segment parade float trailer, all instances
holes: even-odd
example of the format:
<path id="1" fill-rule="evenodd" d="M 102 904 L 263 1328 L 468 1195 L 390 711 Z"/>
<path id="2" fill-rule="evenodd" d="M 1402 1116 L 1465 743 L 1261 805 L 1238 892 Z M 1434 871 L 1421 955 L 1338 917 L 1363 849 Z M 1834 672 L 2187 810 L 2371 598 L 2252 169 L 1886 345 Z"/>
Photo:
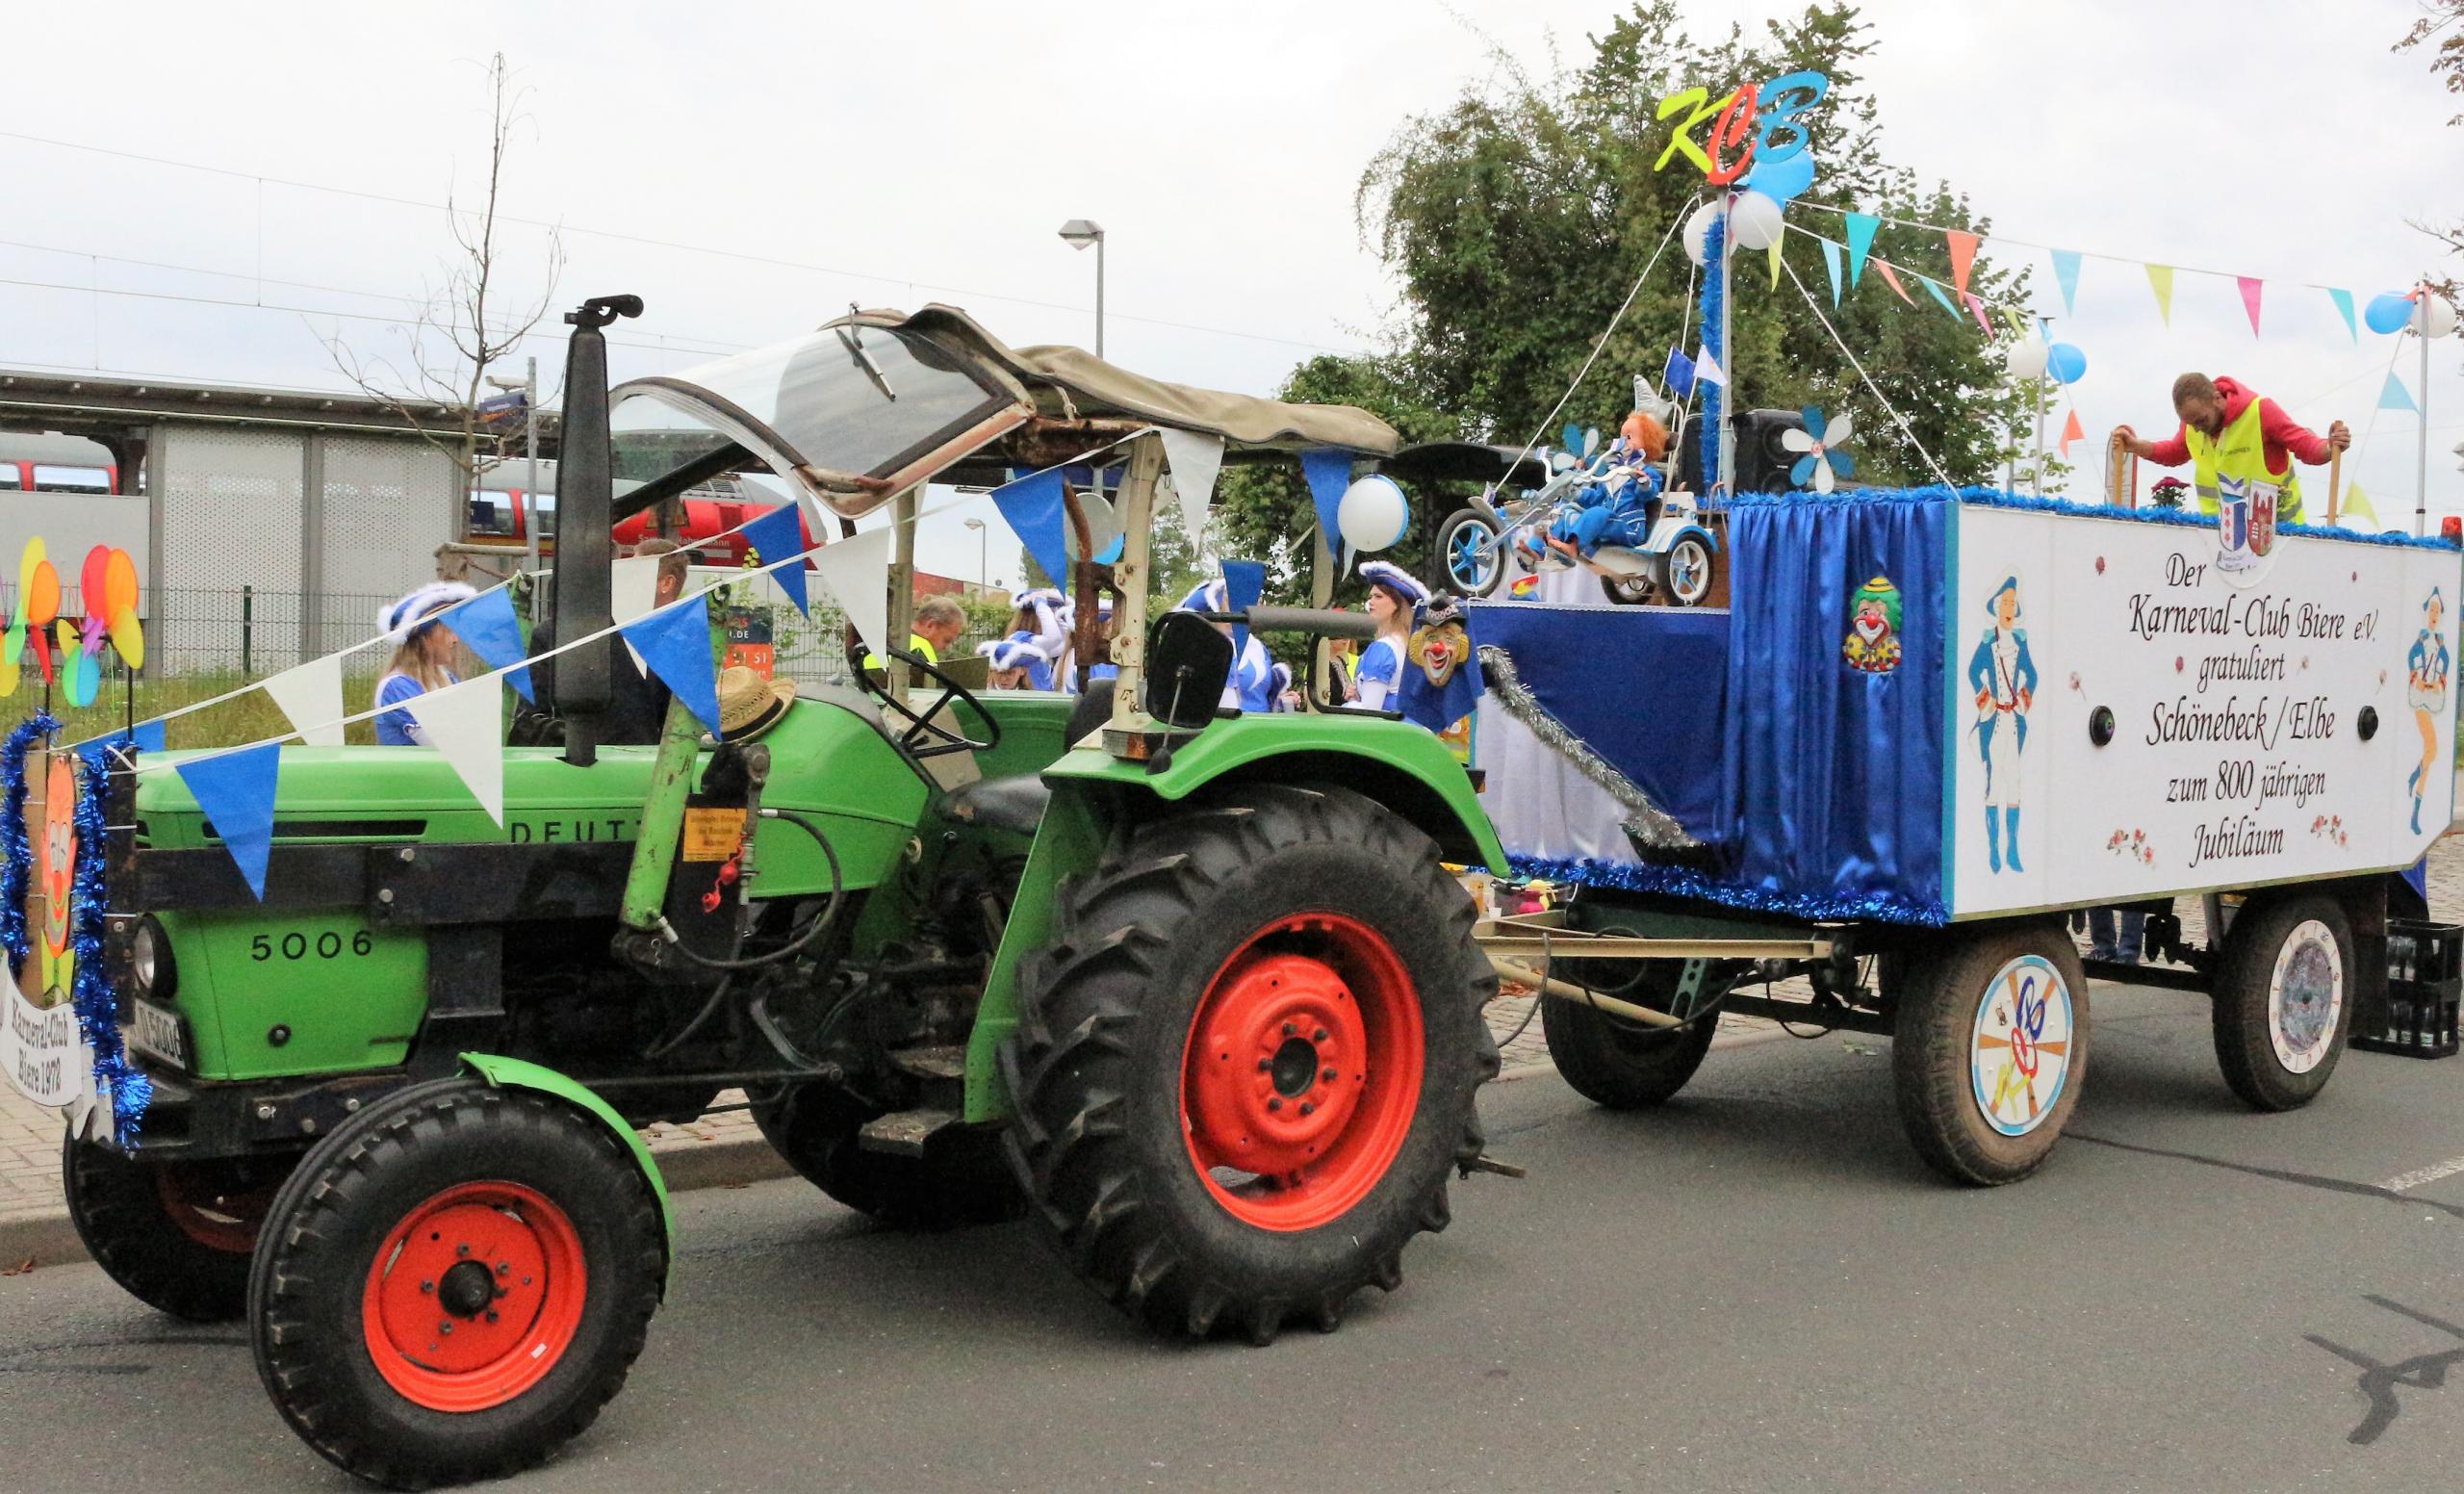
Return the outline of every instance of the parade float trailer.
<path id="1" fill-rule="evenodd" d="M 43 955 L 15 965 L 11 1075 L 70 1115 L 64 1163 L 69 1211 L 103 1271 L 141 1300 L 183 1318 L 246 1320 L 265 1388 L 302 1439 L 358 1477 L 401 1487 L 493 1477 L 535 1462 L 582 1430 L 625 1380 L 669 1279 L 676 1222 L 638 1125 L 695 1118 L 736 1088 L 782 1156 L 834 1198 L 891 1223 L 941 1224 L 1026 1213 L 1102 1296 L 1167 1331 L 1272 1339 L 1288 1320 L 1332 1330 L 1355 1290 L 1397 1287 L 1407 1240 L 1448 1224 L 1447 1175 L 1481 1159 L 1473 1095 L 1498 1065 L 1479 1009 L 1497 987 L 1450 863 L 1503 862 L 1462 766 L 1428 732 L 1399 720 L 1301 714 L 1216 718 L 1240 626 L 1358 629 L 1356 613 L 1145 616 L 1147 518 L 1168 451 L 1185 502 L 1227 461 L 1304 459 L 1338 472 L 1394 451 L 1389 427 L 1349 407 L 1290 405 L 1156 383 L 1066 348 L 1008 349 L 960 313 L 856 314 L 785 346 L 607 390 L 602 327 L 640 302 L 616 296 L 573 313 L 555 585 L 563 747 L 500 748 L 501 813 L 479 802 L 449 751 L 283 746 L 256 878 L 244 866 L 242 805 L 203 791 L 231 754 L 144 752 L 128 735 L 47 752 L 39 723 L 11 738 L 14 892 L 29 890 L 28 817 L 46 827 L 32 922 Z M 907 635 L 913 524 L 928 482 L 1025 483 L 1118 449 L 1120 558 L 1076 575 L 1117 595 L 1116 690 L 984 697 L 915 654 L 851 689 L 810 689 L 714 745 L 681 685 L 656 749 L 598 743 L 611 657 L 608 571 L 610 524 L 725 471 L 766 471 L 841 534 L 811 557 L 879 643 Z M 853 520 L 888 504 L 897 522 L 858 533 Z"/>

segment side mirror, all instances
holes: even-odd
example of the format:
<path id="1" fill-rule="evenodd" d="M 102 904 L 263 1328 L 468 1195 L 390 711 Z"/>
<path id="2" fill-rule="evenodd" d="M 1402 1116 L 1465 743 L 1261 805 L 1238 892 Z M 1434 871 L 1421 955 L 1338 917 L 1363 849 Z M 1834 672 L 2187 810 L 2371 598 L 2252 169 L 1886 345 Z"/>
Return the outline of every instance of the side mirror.
<path id="1" fill-rule="evenodd" d="M 1147 643 L 1143 703 L 1147 714 L 1174 730 L 1201 731 L 1213 718 L 1235 660 L 1231 640 L 1205 619 L 1192 612 L 1167 612 L 1153 627 Z"/>

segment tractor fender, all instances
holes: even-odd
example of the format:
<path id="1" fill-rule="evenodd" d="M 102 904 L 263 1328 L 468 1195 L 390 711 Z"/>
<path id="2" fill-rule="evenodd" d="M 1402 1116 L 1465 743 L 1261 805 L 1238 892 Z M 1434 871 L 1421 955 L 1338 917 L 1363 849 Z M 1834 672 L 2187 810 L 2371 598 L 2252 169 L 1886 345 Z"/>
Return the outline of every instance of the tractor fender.
<path id="1" fill-rule="evenodd" d="M 464 1069 L 496 1087 L 524 1089 L 557 1098 L 602 1122 L 626 1145 L 655 1196 L 668 1249 L 666 1256 L 672 1270 L 675 1241 L 673 1208 L 668 1190 L 647 1144 L 605 1100 L 576 1080 L 560 1072 L 527 1061 L 493 1054 L 466 1052 L 457 1055 Z"/>

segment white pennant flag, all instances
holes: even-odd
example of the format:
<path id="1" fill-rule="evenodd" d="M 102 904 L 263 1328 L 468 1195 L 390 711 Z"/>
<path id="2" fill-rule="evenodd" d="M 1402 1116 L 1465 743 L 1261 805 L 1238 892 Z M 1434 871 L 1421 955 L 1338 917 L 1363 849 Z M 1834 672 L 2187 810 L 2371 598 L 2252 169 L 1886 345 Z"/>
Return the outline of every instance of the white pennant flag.
<path id="1" fill-rule="evenodd" d="M 610 611 L 612 621 L 620 627 L 648 614 L 655 605 L 659 555 L 623 557 L 611 562 Z M 638 672 L 647 677 L 649 673 L 648 665 L 630 643 L 620 636 Z"/>
<path id="2" fill-rule="evenodd" d="M 1706 347 L 1700 349 L 1696 364 L 1695 379 L 1699 382 L 1707 382 L 1725 386 L 1726 378 L 1722 370 Z"/>
<path id="3" fill-rule="evenodd" d="M 503 825 L 503 748 L 500 737 L 500 684 L 495 678 L 481 677 L 412 698 L 404 704 L 428 746 L 436 748 L 492 818 Z"/>
<path id="4" fill-rule="evenodd" d="M 1224 444 L 1219 436 L 1167 428 L 1160 431 L 1182 518 L 1185 537 L 1194 551 L 1202 547 L 1207 515 L 1222 458 Z"/>
<path id="5" fill-rule="evenodd" d="M 263 686 L 306 744 L 321 746 L 345 746 L 343 687 L 340 656 L 318 657 L 268 678 Z"/>
<path id="6" fill-rule="evenodd" d="M 886 642 L 888 631 L 887 573 L 892 528 L 885 527 L 825 544 L 808 557 L 816 575 L 833 595 L 869 651 L 886 657 Z"/>

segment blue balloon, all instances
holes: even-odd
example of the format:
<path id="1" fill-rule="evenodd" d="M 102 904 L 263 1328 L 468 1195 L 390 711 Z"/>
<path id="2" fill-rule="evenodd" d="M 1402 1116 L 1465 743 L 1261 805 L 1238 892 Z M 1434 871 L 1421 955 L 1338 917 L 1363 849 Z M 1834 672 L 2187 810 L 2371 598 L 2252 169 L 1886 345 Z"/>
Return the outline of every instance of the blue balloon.
<path id="1" fill-rule="evenodd" d="M 1759 158 L 1745 185 L 1784 205 L 1811 187 L 1816 171 L 1816 164 L 1810 149 L 1800 149 L 1783 159 L 1764 161 Z"/>
<path id="2" fill-rule="evenodd" d="M 2393 334 L 2404 328 L 2414 314 L 2415 302 L 2407 296 L 2390 293 L 2374 296 L 2365 308 L 2364 322 L 2374 333 Z"/>
<path id="3" fill-rule="evenodd" d="M 2068 343 L 2056 343 L 2047 348 L 2047 372 L 2057 382 L 2066 385 L 2074 383 L 2083 376 L 2087 368 L 2087 360 L 2083 350 Z"/>

